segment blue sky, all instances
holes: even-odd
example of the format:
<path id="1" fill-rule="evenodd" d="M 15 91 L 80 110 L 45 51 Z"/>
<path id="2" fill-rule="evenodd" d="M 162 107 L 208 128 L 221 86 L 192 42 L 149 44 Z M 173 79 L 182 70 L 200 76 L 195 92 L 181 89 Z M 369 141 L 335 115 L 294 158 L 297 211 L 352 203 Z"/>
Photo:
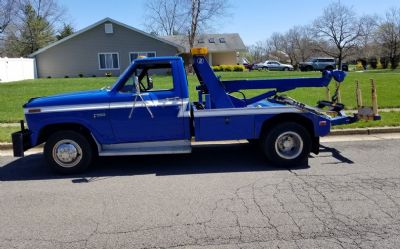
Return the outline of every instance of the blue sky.
<path id="1" fill-rule="evenodd" d="M 260 40 L 264 40 L 270 36 L 273 32 L 284 32 L 296 25 L 305 25 L 310 23 L 318 16 L 322 14 L 323 8 L 327 6 L 330 2 L 321 0 L 305 0 L 301 1 L 295 0 L 231 0 L 230 16 L 220 20 L 213 31 L 217 33 L 223 33 L 236 32 L 240 34 L 246 45 L 250 45 Z M 81 29 L 94 23 L 106 17 L 109 17 L 119 21 L 143 30 L 145 21 L 143 18 L 145 0 L 119 0 L 109 1 L 99 0 L 95 1 L 73 0 L 65 0 L 60 2 L 67 10 L 68 18 L 77 30 Z M 359 14 L 376 14 L 383 16 L 386 10 L 392 7 L 400 7 L 400 0 L 341 0 L 347 5 L 352 6 L 355 11 Z"/>

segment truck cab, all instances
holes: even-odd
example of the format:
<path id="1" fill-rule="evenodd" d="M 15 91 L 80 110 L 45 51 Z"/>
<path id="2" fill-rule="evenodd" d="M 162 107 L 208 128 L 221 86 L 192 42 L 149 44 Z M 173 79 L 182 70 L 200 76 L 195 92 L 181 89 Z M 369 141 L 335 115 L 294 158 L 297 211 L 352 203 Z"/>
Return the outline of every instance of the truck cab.
<path id="1" fill-rule="evenodd" d="M 192 101 L 189 101 L 188 83 L 183 62 L 180 57 L 159 57 L 135 59 L 111 88 L 30 99 L 24 106 L 24 110 L 28 129 L 22 127 L 21 131 L 13 134 L 14 156 L 22 156 L 25 150 L 44 143 L 44 156 L 51 167 L 60 173 L 74 173 L 86 169 L 96 156 L 110 156 L 191 153 L 191 140 L 200 141 L 233 140 L 242 139 L 259 142 L 261 149 L 268 159 L 279 165 L 297 164 L 306 160 L 310 152 L 318 153 L 319 137 L 327 135 L 332 125 L 354 122 L 356 118 L 346 116 L 337 105 L 325 101 L 323 105 L 336 112 L 335 117 L 330 117 L 320 108 L 308 106 L 278 94 L 299 87 L 326 87 L 333 78 L 341 83 L 346 75 L 340 71 L 324 72 L 320 78 L 279 79 L 223 81 L 215 75 L 206 59 L 207 50 L 203 49 L 193 49 L 193 67 L 198 79 L 197 96 L 190 96 Z M 247 89 L 270 89 L 266 92 L 248 99 L 242 91 Z M 242 94 L 242 98 L 234 97 L 234 92 Z"/>

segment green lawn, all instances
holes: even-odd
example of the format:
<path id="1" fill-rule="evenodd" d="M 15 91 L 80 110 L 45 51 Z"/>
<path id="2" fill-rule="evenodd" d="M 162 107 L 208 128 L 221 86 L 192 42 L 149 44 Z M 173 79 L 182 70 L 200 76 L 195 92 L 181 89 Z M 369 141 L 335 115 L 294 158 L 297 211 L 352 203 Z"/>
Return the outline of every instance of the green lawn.
<path id="1" fill-rule="evenodd" d="M 111 85 L 115 82 L 116 78 L 101 78 L 82 78 L 40 79 L 0 84 L 0 122 L 15 122 L 23 118 L 22 106 L 29 98 L 79 90 L 98 89 L 107 85 Z M 342 102 L 350 109 L 355 108 L 355 80 L 359 80 L 363 91 L 364 105 L 370 105 L 370 84 L 369 79 L 373 78 L 377 81 L 378 102 L 380 108 L 393 107 L 400 107 L 400 70 L 376 70 L 365 72 L 350 72 L 341 87 Z M 313 77 L 320 77 L 321 73 L 317 72 L 282 72 L 255 71 L 251 72 L 218 72 L 217 75 L 221 76 L 221 80 L 240 79 L 274 78 Z M 307 104 L 314 105 L 320 99 L 325 99 L 325 89 L 319 88 L 304 88 L 295 90 L 285 93 L 285 94 Z M 198 83 L 195 75 L 188 75 L 190 94 L 192 98 L 197 98 L 195 87 Z M 250 91 L 245 91 L 246 97 L 251 97 L 266 91 L 264 90 L 254 90 Z M 333 94 L 333 84 L 331 84 L 331 91 Z"/>

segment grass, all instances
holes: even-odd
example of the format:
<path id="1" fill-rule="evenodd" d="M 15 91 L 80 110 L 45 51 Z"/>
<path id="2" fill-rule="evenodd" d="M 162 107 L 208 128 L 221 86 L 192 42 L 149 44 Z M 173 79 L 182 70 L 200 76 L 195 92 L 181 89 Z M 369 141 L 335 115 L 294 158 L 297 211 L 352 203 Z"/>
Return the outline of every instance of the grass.
<path id="1" fill-rule="evenodd" d="M 0 84 L 0 122 L 16 122 L 23 118 L 23 113 L 22 106 L 29 98 L 82 90 L 97 89 L 107 85 L 111 85 L 115 82 L 116 78 L 99 78 L 78 78 L 44 79 L 28 80 L 10 83 L 4 83 Z M 350 72 L 341 87 L 342 102 L 346 105 L 347 109 L 355 109 L 355 80 L 359 80 L 363 93 L 364 105 L 370 105 L 370 78 L 375 79 L 377 83 L 378 101 L 380 108 L 400 107 L 400 70 L 373 70 L 364 72 Z M 221 80 L 242 79 L 283 78 L 310 77 L 320 77 L 321 73 L 317 72 L 281 72 L 254 71 L 250 72 L 218 72 L 217 75 L 221 76 Z M 314 105 L 319 99 L 325 99 L 325 89 L 321 88 L 299 88 L 286 93 L 285 94 L 307 104 Z M 188 75 L 190 97 L 197 98 L 195 87 L 198 83 L 195 75 Z M 244 91 L 247 98 L 265 92 L 265 90 L 252 90 L 250 91 Z M 331 82 L 331 93 L 333 93 L 334 88 Z"/>
<path id="2" fill-rule="evenodd" d="M 381 114 L 382 120 L 378 121 L 360 121 L 352 124 L 339 126 L 335 126 L 334 129 L 355 128 L 379 127 L 381 127 L 400 126 L 400 112 L 382 112 Z M 20 130 L 19 126 L 14 126 L 16 127 L 1 127 L 0 130 L 0 142 L 11 142 L 11 133 L 15 132 L 19 130 Z"/>

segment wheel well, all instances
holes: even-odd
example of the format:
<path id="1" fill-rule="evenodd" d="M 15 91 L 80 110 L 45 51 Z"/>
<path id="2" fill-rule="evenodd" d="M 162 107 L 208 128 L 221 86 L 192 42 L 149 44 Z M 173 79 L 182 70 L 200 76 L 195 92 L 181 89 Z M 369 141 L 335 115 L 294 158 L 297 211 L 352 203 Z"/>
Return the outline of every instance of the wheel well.
<path id="1" fill-rule="evenodd" d="M 261 138 L 267 133 L 270 128 L 280 123 L 285 122 L 294 122 L 299 124 L 306 128 L 306 129 L 309 133 L 312 141 L 312 150 L 310 150 L 316 154 L 318 154 L 319 150 L 319 137 L 315 135 L 314 127 L 312 121 L 309 119 L 299 114 L 291 113 L 283 113 L 285 114 L 280 114 L 269 119 L 264 122 L 261 129 L 260 135 L 259 137 Z"/>
<path id="2" fill-rule="evenodd" d="M 54 133 L 58 131 L 67 130 L 69 130 L 77 132 L 85 136 L 93 147 L 93 148 L 97 148 L 97 145 L 92 136 L 90 130 L 86 127 L 80 124 L 74 123 L 63 123 L 61 124 L 54 124 L 48 125 L 42 128 L 39 134 L 38 140 L 38 144 L 45 142 L 46 142 L 49 137 Z"/>
<path id="3" fill-rule="evenodd" d="M 285 122 L 294 122 L 299 124 L 305 127 L 310 134 L 311 137 L 315 136 L 314 129 L 312 121 L 305 117 L 301 115 L 292 113 L 289 113 L 285 114 L 280 114 L 269 119 L 264 122 L 260 133 L 260 137 L 270 130 L 268 129 L 280 123 Z"/>

